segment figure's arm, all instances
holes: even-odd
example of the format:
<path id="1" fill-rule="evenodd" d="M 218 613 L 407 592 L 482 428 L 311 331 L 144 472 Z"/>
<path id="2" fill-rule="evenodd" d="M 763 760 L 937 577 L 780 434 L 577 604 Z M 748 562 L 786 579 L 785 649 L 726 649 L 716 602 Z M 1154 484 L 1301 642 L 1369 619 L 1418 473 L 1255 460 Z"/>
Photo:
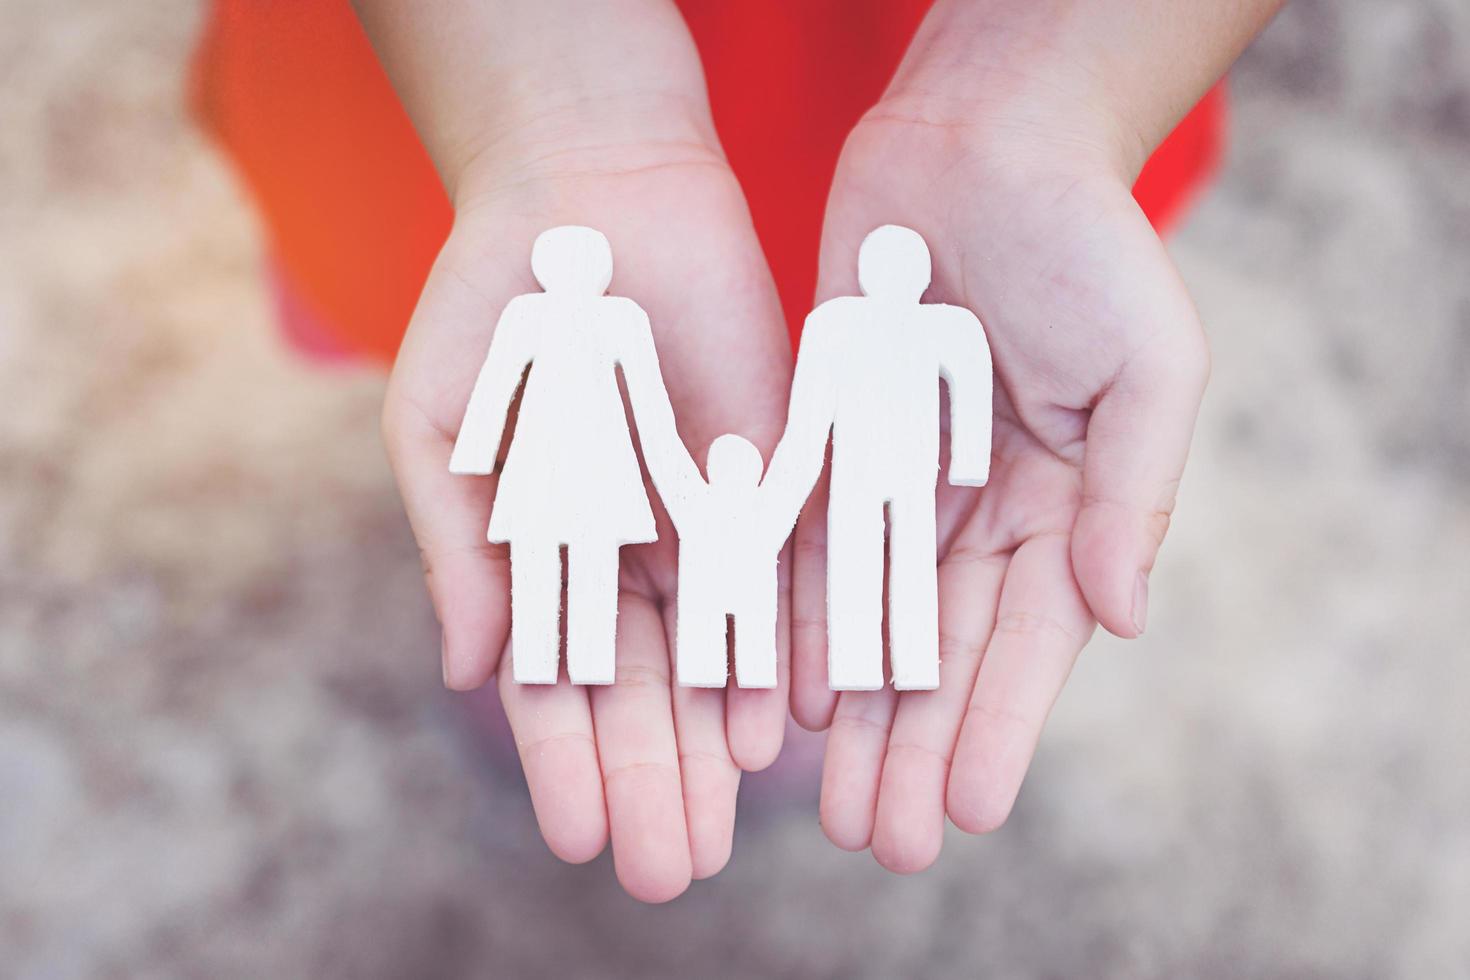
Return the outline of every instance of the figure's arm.
<path id="1" fill-rule="evenodd" d="M 828 438 L 835 417 L 837 389 L 832 361 L 834 353 L 830 312 L 823 304 L 809 315 L 805 323 L 792 383 L 786 429 L 772 456 L 762 488 L 773 514 L 789 515 L 792 525 L 820 474 L 825 461 Z"/>
<path id="2" fill-rule="evenodd" d="M 793 531 L 810 491 L 810 486 L 803 488 L 786 480 L 772 481 L 768 478 L 757 490 L 757 504 L 758 512 L 754 519 L 754 531 L 767 546 L 777 550 L 783 546 Z"/>
<path id="3" fill-rule="evenodd" d="M 625 327 L 619 357 L 645 463 L 666 510 L 677 524 L 684 509 L 683 502 L 693 498 L 706 487 L 702 476 L 679 436 L 671 404 L 658 362 L 650 325 L 646 313 L 629 299 L 630 321 Z"/>
<path id="4" fill-rule="evenodd" d="M 507 304 L 496 327 L 486 358 L 475 383 L 451 457 L 449 467 L 451 473 L 484 475 L 493 472 L 506 425 L 509 408 L 533 355 L 532 336 L 527 330 L 521 296 Z"/>
<path id="5" fill-rule="evenodd" d="M 960 307 L 944 307 L 938 346 L 941 376 L 945 381 L 949 397 L 951 454 L 949 480 L 952 485 L 981 486 L 988 480 L 991 451 L 993 370 L 989 348 L 981 323 L 970 311 Z"/>

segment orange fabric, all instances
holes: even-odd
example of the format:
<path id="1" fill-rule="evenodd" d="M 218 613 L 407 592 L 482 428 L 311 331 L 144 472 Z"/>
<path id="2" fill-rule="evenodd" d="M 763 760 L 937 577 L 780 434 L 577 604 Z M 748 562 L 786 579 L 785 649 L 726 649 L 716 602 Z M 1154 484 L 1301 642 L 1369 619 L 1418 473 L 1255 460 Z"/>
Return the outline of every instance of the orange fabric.
<path id="1" fill-rule="evenodd" d="M 346 0 L 221 0 L 213 6 L 196 65 L 193 95 L 200 115 L 227 152 L 256 201 L 279 266 L 323 327 L 346 349 L 388 362 L 393 357 L 432 261 L 449 230 L 452 214 L 438 178 Z"/>
<path id="2" fill-rule="evenodd" d="M 299 294 L 293 298 L 343 349 L 381 361 L 391 361 L 430 265 L 450 227 L 451 210 L 431 165 L 346 0 L 215 0 L 195 65 L 193 96 L 199 116 L 232 158 L 261 211 L 282 279 Z M 931 0 L 680 0 L 705 66 L 714 117 L 727 153 L 743 186 L 795 337 L 813 296 L 822 212 L 841 143 L 855 121 L 880 95 Z M 1148 162 L 1134 194 L 1157 228 L 1169 228 L 1217 165 L 1224 134 L 1224 91 L 1218 86 L 1186 118 Z"/>

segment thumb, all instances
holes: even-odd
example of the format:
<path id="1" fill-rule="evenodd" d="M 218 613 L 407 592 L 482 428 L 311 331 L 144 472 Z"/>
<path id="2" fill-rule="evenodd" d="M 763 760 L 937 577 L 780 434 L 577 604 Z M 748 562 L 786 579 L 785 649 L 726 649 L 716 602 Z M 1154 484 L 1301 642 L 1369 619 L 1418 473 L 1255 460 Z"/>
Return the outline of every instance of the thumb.
<path id="1" fill-rule="evenodd" d="M 1190 329 L 1161 336 L 1131 357 L 1095 405 L 1087 427 L 1083 477 L 1083 502 L 1074 526 L 1071 551 L 1075 577 L 1096 619 L 1117 637 L 1132 638 L 1142 634 L 1147 621 L 1148 577 L 1168 527 L 1209 368 L 1209 356 L 1203 333 L 1181 287 Z"/>

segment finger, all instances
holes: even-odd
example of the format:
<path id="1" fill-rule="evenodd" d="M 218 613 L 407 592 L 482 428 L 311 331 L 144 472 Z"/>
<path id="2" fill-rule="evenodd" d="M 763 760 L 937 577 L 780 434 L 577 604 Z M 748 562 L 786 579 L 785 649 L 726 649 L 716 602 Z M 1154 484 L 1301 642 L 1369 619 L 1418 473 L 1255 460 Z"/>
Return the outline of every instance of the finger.
<path id="1" fill-rule="evenodd" d="M 676 686 L 673 691 L 674 730 L 677 742 L 692 878 L 703 879 L 716 875 L 728 862 L 732 847 L 737 795 L 741 773 L 733 758 L 726 738 L 725 690 Z"/>
<path id="2" fill-rule="evenodd" d="M 729 751 L 742 770 L 749 772 L 759 771 L 769 766 L 779 754 L 784 737 L 790 698 L 790 651 L 791 573 L 788 548 L 782 550 L 778 579 L 775 641 L 777 660 L 777 686 L 771 689 L 743 688 L 733 685 L 726 689 L 726 707 Z M 737 622 L 736 631 L 738 638 L 740 626 Z"/>
<path id="3" fill-rule="evenodd" d="M 731 851 L 740 773 L 727 738 L 727 696 L 736 688 L 722 689 L 683 687 L 675 685 L 672 692 L 674 720 L 693 878 L 702 879 L 713 876 L 727 864 Z M 676 635 L 676 613 L 674 604 L 664 606 L 665 641 Z"/>
<path id="4" fill-rule="evenodd" d="M 429 277 L 406 334 L 385 397 L 382 421 L 384 443 L 422 558 L 430 597 L 443 632 L 443 669 L 446 686 L 462 691 L 478 687 L 494 675 L 509 631 L 509 565 L 505 548 L 485 541 L 497 478 L 456 476 L 447 469 L 458 428 L 501 309 L 512 296 L 527 289 L 529 238 L 513 262 L 509 253 L 480 256 L 476 266 L 506 270 L 494 280 L 474 287 L 458 269 L 465 261 L 459 236 L 451 236 Z"/>
<path id="5" fill-rule="evenodd" d="M 674 690 L 674 723 L 687 826 L 692 878 L 699 879 L 711 877 L 725 867 L 731 854 L 738 791 L 741 771 L 731 756 L 725 733 L 725 692 L 719 689 L 681 687 Z"/>
<path id="6" fill-rule="evenodd" d="M 857 851 L 868 847 L 872 839 L 880 778 L 898 695 L 889 685 L 877 691 L 842 691 L 832 718 L 824 756 L 819 811 L 822 828 L 832 842 L 843 849 Z"/>
<path id="7" fill-rule="evenodd" d="M 824 730 L 831 723 L 838 700 L 837 693 L 830 689 L 828 675 L 827 585 L 826 554 L 827 527 L 826 520 L 828 476 L 824 471 L 798 521 L 795 533 L 792 562 L 791 663 L 791 714 L 798 724 L 810 731 Z"/>
<path id="8" fill-rule="evenodd" d="M 900 696 L 882 770 L 872 842 L 873 857 L 886 868 L 897 873 L 912 873 L 928 867 L 938 857 L 944 832 L 946 787 L 956 744 L 986 644 L 991 634 L 1009 555 L 967 550 L 963 536 L 950 550 L 939 570 L 940 634 L 940 684 L 933 692 L 906 692 Z"/>
<path id="9" fill-rule="evenodd" d="M 1209 360 L 1206 342 L 1196 314 L 1176 274 L 1170 271 L 1145 308 L 1166 327 L 1132 356 L 1093 408 L 1086 433 L 1083 479 L 1083 502 L 1072 536 L 1072 559 L 1077 580 L 1094 615 L 1111 632 L 1127 639 L 1143 633 L 1147 619 L 1149 575 L 1169 523 L 1207 377 Z M 1159 261 L 1167 270 L 1167 259 L 1160 254 Z"/>
<path id="10" fill-rule="evenodd" d="M 616 873 L 623 887 L 634 897 L 647 902 L 666 902 L 683 892 L 691 881 L 692 867 L 670 691 L 670 667 L 664 628 L 656 608 L 646 599 L 623 592 L 618 601 L 616 684 L 591 691 L 591 708 L 601 766 Z"/>
<path id="11" fill-rule="evenodd" d="M 500 697 L 514 736 L 540 830 L 553 854 L 573 864 L 591 860 L 601 852 L 608 839 L 607 813 L 591 712 L 585 688 L 572 686 L 564 669 L 556 685 L 522 685 L 512 680 L 509 657 L 502 659 L 498 680 Z"/>
<path id="12" fill-rule="evenodd" d="M 957 743 L 947 789 L 946 804 L 949 817 L 960 829 L 976 834 L 997 829 L 1009 814 L 1036 746 L 1042 726 L 1075 661 L 1095 625 L 1072 574 L 1066 537 L 1056 533 L 1029 538 L 1017 549 L 1007 569 L 992 634 L 984 654 Z"/>

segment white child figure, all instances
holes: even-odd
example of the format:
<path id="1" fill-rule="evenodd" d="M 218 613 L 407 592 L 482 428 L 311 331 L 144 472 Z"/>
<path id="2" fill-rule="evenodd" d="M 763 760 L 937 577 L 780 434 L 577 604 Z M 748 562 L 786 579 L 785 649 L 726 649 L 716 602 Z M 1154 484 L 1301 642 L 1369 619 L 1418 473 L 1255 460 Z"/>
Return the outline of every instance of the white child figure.
<path id="1" fill-rule="evenodd" d="M 727 683 L 727 617 L 733 618 L 737 685 L 765 689 L 776 686 L 777 571 L 779 554 L 793 527 L 805 493 L 788 482 L 761 481 L 764 464 L 758 448 L 740 436 L 726 433 L 712 442 L 707 461 L 708 483 L 680 444 L 664 440 L 654 449 L 644 444 L 651 477 L 680 536 L 675 648 L 677 680 L 681 686 L 722 687 Z"/>

